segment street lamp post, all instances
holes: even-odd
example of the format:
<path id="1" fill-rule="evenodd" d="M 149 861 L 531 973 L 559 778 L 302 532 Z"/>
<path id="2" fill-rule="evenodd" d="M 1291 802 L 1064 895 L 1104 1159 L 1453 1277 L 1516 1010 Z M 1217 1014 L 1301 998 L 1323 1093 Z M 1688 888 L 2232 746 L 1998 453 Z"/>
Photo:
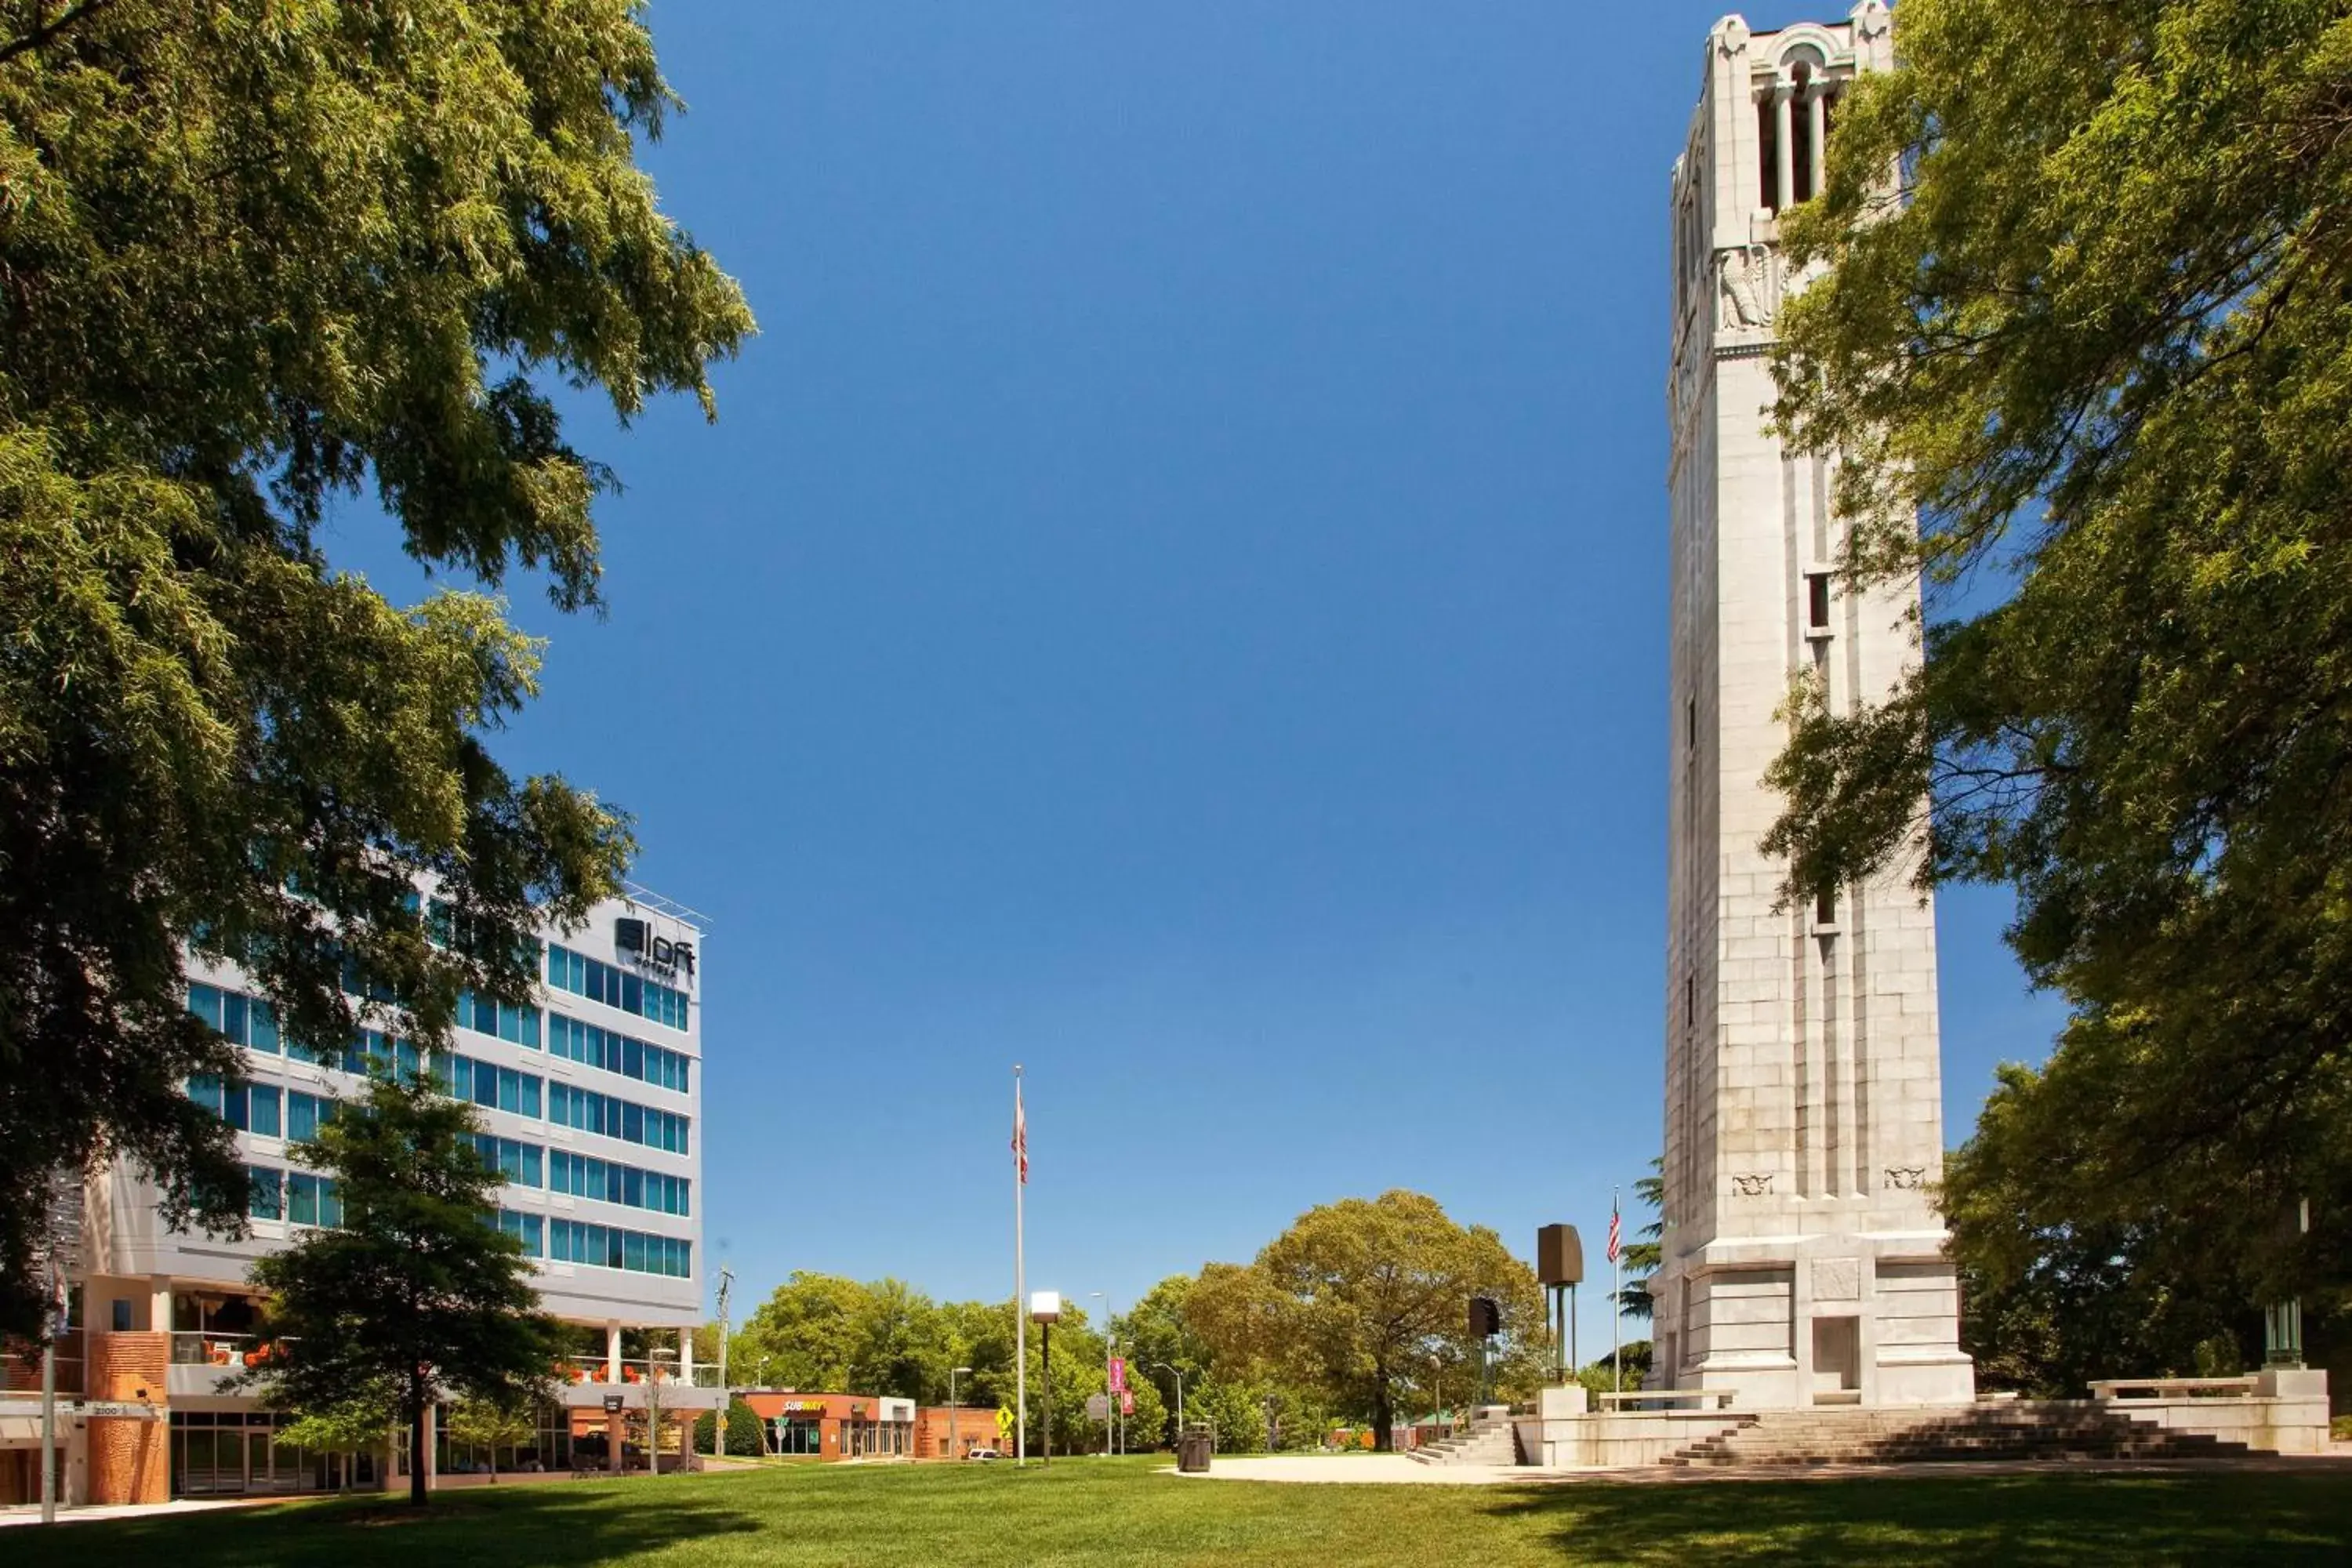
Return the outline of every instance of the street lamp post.
<path id="1" fill-rule="evenodd" d="M 1111 1373 L 1115 1349 L 1115 1339 L 1110 1327 L 1112 1314 L 1111 1302 L 1105 1291 L 1088 1291 L 1090 1298 L 1103 1300 L 1106 1342 L 1106 1375 L 1105 1405 L 1106 1438 L 1105 1456 L 1111 1457 L 1113 1450 L 1113 1434 L 1115 1416 L 1115 1396 L 1111 1389 Z"/>
<path id="2" fill-rule="evenodd" d="M 958 1374 L 970 1373 L 972 1369 L 967 1365 L 950 1368 L 950 1433 L 948 1446 L 948 1457 L 955 1458 L 960 1438 L 960 1409 L 956 1391 Z"/>
<path id="3" fill-rule="evenodd" d="M 1042 1463 L 1050 1463 L 1052 1407 L 1052 1387 L 1050 1378 L 1050 1328 L 1062 1313 L 1062 1298 L 1057 1291 L 1037 1291 L 1031 1294 L 1028 1318 L 1041 1325 L 1041 1382 L 1043 1385 L 1044 1412 Z M 1022 1435 L 1025 1442 L 1025 1428 Z"/>
<path id="4" fill-rule="evenodd" d="M 1183 1391 L 1183 1375 L 1181 1370 L 1166 1362 L 1151 1363 L 1154 1368 L 1170 1371 L 1175 1379 L 1177 1391 L 1177 1431 L 1180 1442 L 1185 1430 L 1183 1413 L 1184 1397 Z"/>

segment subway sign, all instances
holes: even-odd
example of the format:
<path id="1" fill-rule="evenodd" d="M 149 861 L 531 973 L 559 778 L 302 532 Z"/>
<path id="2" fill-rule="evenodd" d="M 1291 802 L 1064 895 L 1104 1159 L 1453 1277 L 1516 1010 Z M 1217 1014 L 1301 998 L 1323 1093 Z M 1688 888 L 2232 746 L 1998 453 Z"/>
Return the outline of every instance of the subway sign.
<path id="1" fill-rule="evenodd" d="M 621 953 L 675 977 L 682 974 L 690 984 L 695 976 L 695 951 L 691 942 L 670 941 L 653 932 L 648 922 L 641 919 L 624 917 L 616 919 L 614 930 L 615 949 Z"/>

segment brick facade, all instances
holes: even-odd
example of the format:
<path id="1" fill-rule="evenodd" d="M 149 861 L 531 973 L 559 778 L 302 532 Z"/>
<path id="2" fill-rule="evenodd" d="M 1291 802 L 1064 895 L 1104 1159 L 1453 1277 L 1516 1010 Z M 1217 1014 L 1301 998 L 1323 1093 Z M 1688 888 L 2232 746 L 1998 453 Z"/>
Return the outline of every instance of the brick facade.
<path id="1" fill-rule="evenodd" d="M 94 1503 L 162 1503 L 170 1498 L 169 1425 L 167 1416 L 155 1420 L 91 1417 L 87 1426 L 90 1501 Z M 91 1399 L 152 1403 L 161 1410 L 166 1400 L 170 1335 L 163 1332 L 114 1332 L 92 1335 L 88 1382 Z"/>

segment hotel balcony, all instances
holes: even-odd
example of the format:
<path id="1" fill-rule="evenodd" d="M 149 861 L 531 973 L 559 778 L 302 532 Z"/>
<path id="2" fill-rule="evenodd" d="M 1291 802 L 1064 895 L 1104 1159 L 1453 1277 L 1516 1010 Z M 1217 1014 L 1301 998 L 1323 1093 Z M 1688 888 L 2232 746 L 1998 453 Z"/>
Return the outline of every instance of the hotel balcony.
<path id="1" fill-rule="evenodd" d="M 621 1360 L 617 1380 L 612 1376 L 612 1365 L 605 1357 L 582 1355 L 570 1358 L 562 1366 L 561 1403 L 572 1409 L 603 1409 L 608 1396 L 619 1395 L 624 1409 L 646 1409 L 649 1388 L 657 1391 L 659 1406 L 667 1410 L 718 1410 L 721 1397 L 715 1367 L 679 1368 L 675 1363 L 639 1358 Z"/>

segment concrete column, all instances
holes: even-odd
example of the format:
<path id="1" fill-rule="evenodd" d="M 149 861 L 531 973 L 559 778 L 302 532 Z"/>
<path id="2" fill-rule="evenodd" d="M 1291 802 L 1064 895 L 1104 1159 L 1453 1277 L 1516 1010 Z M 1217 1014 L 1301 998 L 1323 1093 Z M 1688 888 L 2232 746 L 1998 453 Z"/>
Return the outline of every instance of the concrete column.
<path id="1" fill-rule="evenodd" d="M 614 1384 L 621 1383 L 622 1341 L 622 1328 L 616 1321 L 608 1321 L 606 1328 L 607 1339 L 605 1381 Z"/>
<path id="2" fill-rule="evenodd" d="M 678 1332 L 678 1352 L 679 1382 L 686 1386 L 695 1386 L 694 1329 L 690 1327 L 681 1327 Z"/>
<path id="3" fill-rule="evenodd" d="M 1858 1313 L 1857 1347 L 1860 1395 L 1864 1405 L 1876 1406 L 1880 1402 L 1878 1366 L 1879 1302 L 1876 1283 L 1878 1258 L 1874 1251 L 1864 1250 L 1858 1263 Z"/>
<path id="4" fill-rule="evenodd" d="M 165 1276 L 150 1277 L 150 1321 L 148 1326 L 151 1331 L 168 1332 L 173 1329 L 172 1313 L 173 1289 L 170 1278 Z"/>
<path id="5" fill-rule="evenodd" d="M 1790 1351 L 1795 1363 L 1795 1389 L 1790 1403 L 1795 1407 L 1811 1406 L 1815 1370 L 1813 1356 L 1813 1328 L 1812 1261 L 1800 1255 L 1790 1264 Z"/>
<path id="6" fill-rule="evenodd" d="M 1776 187 L 1778 195 L 1776 212 L 1786 211 L 1793 203 L 1793 120 L 1790 84 L 1776 83 L 1773 89 L 1776 119 Z"/>
<path id="7" fill-rule="evenodd" d="M 1817 78 L 1812 84 L 1807 97 L 1811 135 L 1811 188 L 1817 196 L 1822 192 L 1825 174 L 1826 101 L 1825 82 Z"/>

